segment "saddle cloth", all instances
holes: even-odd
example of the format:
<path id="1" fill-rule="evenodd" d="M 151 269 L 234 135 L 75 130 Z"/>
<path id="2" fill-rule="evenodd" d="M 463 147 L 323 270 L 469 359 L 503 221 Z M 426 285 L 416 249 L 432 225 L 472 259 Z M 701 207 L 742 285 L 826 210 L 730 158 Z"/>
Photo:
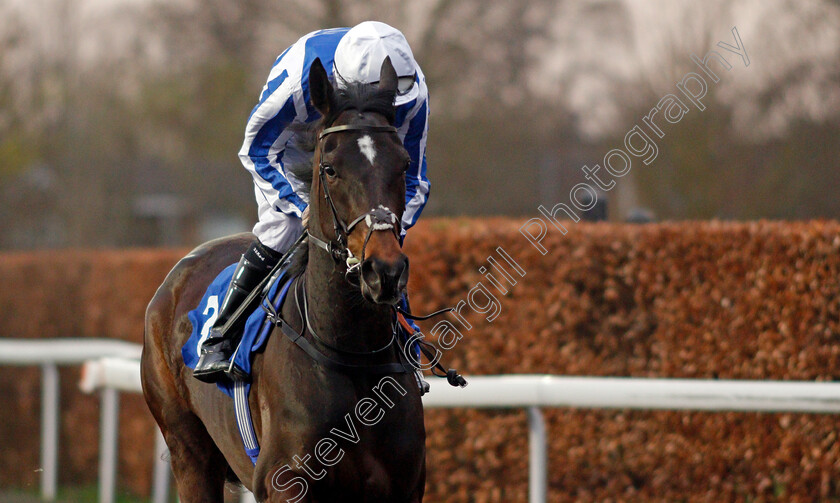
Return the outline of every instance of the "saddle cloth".
<path id="1" fill-rule="evenodd" d="M 206 338 L 218 315 L 218 310 L 228 288 L 237 265 L 236 262 L 223 270 L 209 286 L 197 308 L 188 313 L 188 318 L 192 323 L 192 333 L 182 348 L 182 355 L 185 365 L 193 370 L 198 361 L 202 342 Z M 261 304 L 248 316 L 239 348 L 233 356 L 235 363 L 245 372 L 250 375 L 253 356 L 263 349 L 273 326 Z M 259 446 L 253 426 L 248 401 L 250 382 L 234 382 L 226 378 L 217 383 L 218 388 L 233 399 L 237 423 L 246 452 L 255 464 L 259 452 Z M 263 303 L 271 302 L 275 309 L 279 310 L 292 283 L 284 270 L 272 285 Z"/>
<path id="2" fill-rule="evenodd" d="M 183 363 L 193 370 L 198 361 L 201 347 L 218 315 L 218 311 L 232 278 L 237 264 L 232 264 L 222 271 L 209 286 L 197 308 L 188 313 L 188 318 L 192 324 L 192 333 L 182 348 Z M 239 349 L 232 358 L 243 371 L 250 375 L 253 356 L 263 348 L 273 325 L 267 317 L 267 313 L 259 305 L 247 318 Z M 291 284 L 284 270 L 271 287 L 264 303 L 270 299 L 275 308 L 279 309 Z M 218 387 L 229 396 L 233 397 L 233 383 L 227 379 L 217 383 Z"/>

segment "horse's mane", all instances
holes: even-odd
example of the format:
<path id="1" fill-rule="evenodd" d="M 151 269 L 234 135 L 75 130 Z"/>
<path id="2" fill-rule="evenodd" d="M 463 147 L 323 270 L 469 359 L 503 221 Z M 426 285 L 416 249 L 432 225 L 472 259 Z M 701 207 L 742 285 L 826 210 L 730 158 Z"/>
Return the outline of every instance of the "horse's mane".
<path id="1" fill-rule="evenodd" d="M 332 124 L 343 113 L 348 110 L 356 110 L 360 113 L 367 112 L 382 115 L 390 125 L 394 123 L 396 111 L 393 103 L 395 96 L 394 91 L 380 90 L 376 85 L 356 82 L 350 82 L 334 92 L 329 114 L 317 121 L 310 123 L 296 123 L 291 125 L 290 129 L 294 134 L 295 140 L 298 147 L 305 152 L 314 153 L 318 143 L 318 135 L 322 129 Z M 304 183 L 307 191 L 311 191 L 311 187 L 313 175 L 313 167 L 310 163 L 302 162 L 288 165 L 285 170 Z M 295 250 L 289 270 L 291 276 L 302 273 L 305 269 L 308 262 L 308 247 L 305 240 Z"/>

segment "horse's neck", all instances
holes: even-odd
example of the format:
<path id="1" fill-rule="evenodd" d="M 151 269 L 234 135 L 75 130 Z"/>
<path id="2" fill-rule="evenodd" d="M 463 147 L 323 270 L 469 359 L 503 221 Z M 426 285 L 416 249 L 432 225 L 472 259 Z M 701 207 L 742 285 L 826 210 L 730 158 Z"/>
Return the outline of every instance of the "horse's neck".
<path id="1" fill-rule="evenodd" d="M 376 305 L 364 300 L 358 287 L 351 284 L 344 278 L 343 271 L 336 271 L 332 258 L 321 250 L 310 244 L 308 266 L 304 277 L 309 321 L 319 337 L 330 344 L 343 349 L 355 351 L 368 351 L 380 348 L 386 344 L 392 336 L 391 311 L 388 306 Z"/>

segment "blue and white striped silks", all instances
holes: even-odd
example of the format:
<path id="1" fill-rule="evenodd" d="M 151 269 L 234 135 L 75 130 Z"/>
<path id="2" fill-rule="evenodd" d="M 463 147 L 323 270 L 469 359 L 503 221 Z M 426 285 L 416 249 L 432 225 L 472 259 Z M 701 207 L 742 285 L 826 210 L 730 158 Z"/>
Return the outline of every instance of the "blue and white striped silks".
<path id="1" fill-rule="evenodd" d="M 244 141 L 239 153 L 240 160 L 254 178 L 258 203 L 270 205 L 276 211 L 300 217 L 309 202 L 303 183 L 287 170 L 285 165 L 308 160 L 311 156 L 298 148 L 290 125 L 294 123 L 308 123 L 318 119 L 320 115 L 311 104 L 308 78 L 311 63 L 319 57 L 328 74 L 332 76 L 335 48 L 349 28 L 336 28 L 317 31 L 307 34 L 283 52 L 274 63 L 257 104 L 251 112 L 246 128 Z M 426 175 L 427 167 L 425 157 L 429 115 L 428 92 L 423 72 L 417 67 L 416 84 L 419 88 L 418 98 L 397 107 L 395 126 L 411 158 L 411 163 L 406 178 L 406 207 L 402 222 L 403 232 L 416 223 L 429 197 L 430 184 Z"/>

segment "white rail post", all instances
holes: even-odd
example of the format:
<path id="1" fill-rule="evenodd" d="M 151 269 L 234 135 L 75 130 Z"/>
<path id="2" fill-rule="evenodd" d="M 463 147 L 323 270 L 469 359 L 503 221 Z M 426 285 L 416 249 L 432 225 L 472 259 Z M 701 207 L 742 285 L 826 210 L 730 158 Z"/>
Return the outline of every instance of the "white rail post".
<path id="1" fill-rule="evenodd" d="M 159 429 L 155 427 L 156 436 L 155 437 L 155 455 L 153 472 L 152 503 L 166 503 L 169 498 L 170 474 L 170 462 L 168 456 L 168 450 L 164 439 Z"/>
<path id="2" fill-rule="evenodd" d="M 99 503 L 114 503 L 115 495 L 117 468 L 119 419 L 119 395 L 117 390 L 112 388 L 104 388 L 101 394 L 101 426 L 99 476 Z"/>
<path id="3" fill-rule="evenodd" d="M 546 428 L 541 410 L 537 407 L 529 407 L 527 410 L 529 430 L 529 503 L 546 503 L 547 499 L 547 447 Z"/>
<path id="4" fill-rule="evenodd" d="M 54 501 L 57 493 L 57 472 L 60 405 L 59 398 L 59 376 L 57 366 L 53 363 L 42 364 L 41 432 L 42 437 L 41 446 L 41 491 L 43 500 Z"/>

